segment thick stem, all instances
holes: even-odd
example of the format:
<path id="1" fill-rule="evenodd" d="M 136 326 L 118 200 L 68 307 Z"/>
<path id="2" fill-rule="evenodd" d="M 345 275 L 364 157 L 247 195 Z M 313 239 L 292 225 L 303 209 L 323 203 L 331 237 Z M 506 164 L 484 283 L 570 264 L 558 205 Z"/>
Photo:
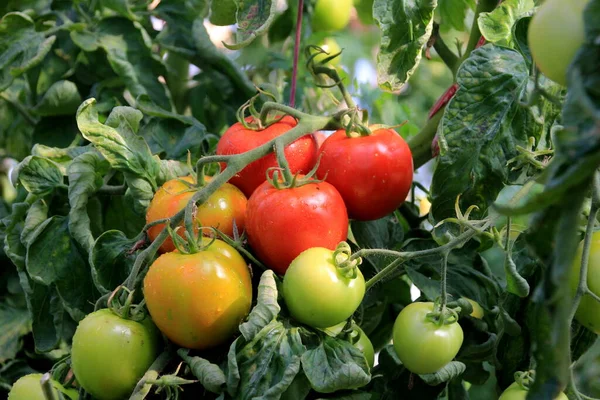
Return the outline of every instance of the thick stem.
<path id="1" fill-rule="evenodd" d="M 52 385 L 51 381 L 51 377 L 50 373 L 45 373 L 42 377 L 40 381 L 41 386 L 44 397 L 47 400 L 56 400 L 56 398 L 54 394 L 55 392 Z"/>
<path id="2" fill-rule="evenodd" d="M 295 35 L 292 78 L 291 84 L 290 97 L 289 103 L 291 107 L 295 107 L 295 103 L 297 80 L 297 74 L 299 59 L 299 52 L 301 41 L 301 34 L 303 11 L 303 0 L 299 0 L 298 3 L 297 17 Z"/>
<path id="3" fill-rule="evenodd" d="M 280 141 L 276 141 L 275 147 L 275 151 L 278 164 L 282 171 L 284 182 L 290 185 L 293 179 L 293 175 L 290 169 L 289 164 L 285 155 L 285 145 Z"/>
<path id="4" fill-rule="evenodd" d="M 441 309 L 442 316 L 444 316 L 447 302 L 447 276 L 448 260 L 449 250 L 443 253 L 442 265 L 441 270 Z"/>
<path id="5" fill-rule="evenodd" d="M 411 150 L 413 157 L 413 165 L 415 170 L 417 169 L 432 159 L 432 150 L 431 146 L 443 114 L 443 109 L 440 109 L 426 124 L 417 135 L 408 140 L 408 144 Z"/>
<path id="6" fill-rule="evenodd" d="M 470 54 L 476 47 L 479 40 L 481 36 L 481 32 L 478 25 L 478 19 L 480 14 L 484 12 L 489 12 L 495 9 L 499 2 L 498 0 L 479 0 L 476 9 L 473 21 L 473 24 L 471 28 L 470 35 L 466 50 L 461 59 L 461 63 L 468 58 Z"/>
<path id="7" fill-rule="evenodd" d="M 447 45 L 442 38 L 439 33 L 439 24 L 434 23 L 433 27 L 433 31 L 434 41 L 433 46 L 436 51 L 442 60 L 448 67 L 452 72 L 454 77 L 459 64 L 459 58 Z"/>
<path id="8" fill-rule="evenodd" d="M 99 194 L 118 195 L 124 195 L 127 189 L 127 187 L 124 183 L 123 185 L 103 185 L 98 191 Z"/>

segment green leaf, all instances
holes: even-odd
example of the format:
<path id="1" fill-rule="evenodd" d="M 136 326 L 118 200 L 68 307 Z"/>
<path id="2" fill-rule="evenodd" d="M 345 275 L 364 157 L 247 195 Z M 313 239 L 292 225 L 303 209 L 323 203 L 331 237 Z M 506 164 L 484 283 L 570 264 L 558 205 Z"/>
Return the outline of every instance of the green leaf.
<path id="1" fill-rule="evenodd" d="M 404 232 L 401 225 L 393 218 L 385 217 L 377 220 L 364 222 L 355 220 L 351 221 L 351 228 L 357 243 L 362 248 L 379 248 L 393 249 L 401 247 L 404 237 Z"/>
<path id="2" fill-rule="evenodd" d="M 7 217 L 1 220 L 5 228 L 4 247 L 5 253 L 15 265 L 19 271 L 23 270 L 25 267 L 26 248 L 21 240 L 21 233 L 24 225 L 23 221 L 30 206 L 28 203 L 15 203 L 12 205 L 11 214 Z"/>
<path id="3" fill-rule="evenodd" d="M 438 371 L 432 374 L 420 375 L 420 378 L 428 384 L 432 386 L 435 386 L 445 382 L 447 382 L 461 375 L 465 371 L 466 367 L 464 363 L 457 361 L 452 361 Z"/>
<path id="4" fill-rule="evenodd" d="M 434 11 L 437 5 L 437 0 L 423 0 L 418 2 L 406 0 L 375 0 L 373 6 L 373 15 L 381 31 L 381 47 L 377 59 L 377 67 L 378 83 L 381 88 L 388 91 L 397 91 L 405 84 L 416 69 L 422 57 L 422 51 L 432 32 Z"/>
<path id="5" fill-rule="evenodd" d="M 334 338 L 327 335 L 323 335 L 321 343 L 316 348 L 308 350 L 302 355 L 302 367 L 313 389 L 322 393 L 331 393 L 343 389 L 357 389 L 369 383 L 370 379 L 369 368 L 362 352 L 347 341 Z"/>
<path id="6" fill-rule="evenodd" d="M 5 14 L 0 21 L 0 91 L 2 91 L 11 85 L 14 79 L 39 64 L 50 50 L 56 39 L 56 35 L 45 38 L 44 34 L 36 31 L 34 22 L 28 15 L 18 12 Z"/>
<path id="7" fill-rule="evenodd" d="M 20 236 L 21 242 L 27 247 L 37 236 L 43 227 L 47 226 L 48 212 L 48 206 L 46 202 L 41 199 L 39 199 L 33 203 L 27 212 Z"/>
<path id="8" fill-rule="evenodd" d="M 129 195 L 119 196 L 111 196 L 109 201 L 104 211 L 104 226 L 105 230 L 117 230 L 122 231 L 128 239 L 139 234 L 145 225 L 145 214 L 138 214 L 131 206 L 135 201 L 130 194 Z"/>
<path id="9" fill-rule="evenodd" d="M 188 365 L 190 368 L 192 373 L 207 390 L 213 393 L 222 393 L 226 384 L 226 378 L 224 373 L 218 365 L 210 363 L 209 361 L 200 357 L 192 357 L 188 356 L 189 349 L 179 349 L 177 353 Z"/>
<path id="10" fill-rule="evenodd" d="M 31 318 L 27 309 L 20 308 L 3 301 L 0 305 L 0 326 L 2 326 L 0 333 L 0 364 L 4 364 L 5 362 L 14 358 L 21 347 L 21 337 L 31 331 Z"/>
<path id="11" fill-rule="evenodd" d="M 519 19 L 532 13 L 535 5 L 533 0 L 505 0 L 498 7 L 491 12 L 480 14 L 477 23 L 482 34 L 488 42 L 511 46 L 513 42 L 512 35 L 514 25 Z"/>
<path id="12" fill-rule="evenodd" d="M 35 106 L 34 111 L 37 115 L 44 116 L 69 115 L 74 114 L 82 101 L 81 97 L 75 84 L 71 81 L 61 80 L 53 84 L 44 95 L 38 104 Z"/>
<path id="13" fill-rule="evenodd" d="M 106 125 L 99 122 L 98 113 L 94 105 L 96 99 L 87 99 L 79 108 L 77 115 L 78 126 L 84 137 L 95 145 L 95 146 L 115 169 L 131 174 L 131 177 L 139 177 L 146 181 L 152 188 L 156 188 L 155 178 L 158 167 L 157 162 L 153 157 L 147 144 L 142 137 L 136 135 L 134 129 L 138 128 L 142 115 L 139 111 L 128 108 L 116 107 L 106 121 L 112 125 Z"/>
<path id="14" fill-rule="evenodd" d="M 443 28 L 452 28 L 458 31 L 465 31 L 465 21 L 467 14 L 467 10 L 475 10 L 475 0 L 438 0 L 438 10 L 441 17 L 441 22 L 440 26 Z"/>
<path id="15" fill-rule="evenodd" d="M 44 196 L 50 193 L 58 187 L 64 187 L 63 176 L 58 166 L 53 162 L 47 159 L 36 156 L 29 156 L 20 163 L 18 167 L 18 182 L 29 192 L 38 196 Z"/>
<path id="16" fill-rule="evenodd" d="M 100 235 L 95 242 L 91 250 L 89 259 L 91 265 L 94 282 L 98 290 L 103 294 L 113 291 L 118 286 L 124 282 L 128 276 L 133 266 L 137 254 L 132 250 L 137 241 L 136 239 L 128 239 L 121 231 L 113 230 L 109 230 Z"/>
<path id="17" fill-rule="evenodd" d="M 141 130 L 140 135 L 145 139 L 153 154 L 157 154 L 167 159 L 187 160 L 188 151 L 193 159 L 198 159 L 201 155 L 202 144 L 205 140 L 206 131 L 195 126 L 186 126 L 176 121 L 164 119 L 152 118 Z"/>
<path id="18" fill-rule="evenodd" d="M 82 247 L 85 251 L 89 253 L 94 243 L 94 239 L 91 231 L 90 218 L 88 215 L 88 200 L 92 196 L 104 185 L 103 176 L 109 171 L 109 163 L 97 152 L 87 152 L 75 158 L 68 168 L 67 172 L 69 180 L 69 204 L 71 208 L 69 212 L 69 230 L 72 236 Z"/>
<path id="19" fill-rule="evenodd" d="M 247 46 L 260 36 L 267 33 L 277 14 L 277 1 L 267 0 L 251 0 L 249 1 L 235 0 L 237 4 L 237 14 L 238 28 L 236 32 L 236 39 L 237 43 L 233 45 L 226 45 L 226 47 L 236 50 Z"/>
<path id="20" fill-rule="evenodd" d="M 246 341 L 242 336 L 235 340 L 231 347 L 228 355 L 227 376 L 227 392 L 237 399 L 275 399 L 280 397 L 288 388 L 300 370 L 300 357 L 305 351 L 299 332 L 299 328 L 286 328 L 282 322 L 273 320 L 260 331 L 251 341 Z"/>
<path id="21" fill-rule="evenodd" d="M 140 18 L 135 15 L 132 10 L 128 0 L 100 0 L 99 2 L 101 7 L 105 7 L 110 9 L 114 11 L 121 16 L 134 21 L 138 21 Z"/>
<path id="22" fill-rule="evenodd" d="M 431 192 L 432 204 L 431 212 L 436 222 L 455 215 L 454 207 L 457 196 L 461 196 L 461 209 L 465 210 L 469 205 L 477 205 L 483 213 L 496 198 L 498 193 L 509 179 L 508 160 L 518 155 L 516 144 L 526 147 L 528 138 L 521 125 L 522 115 L 528 112 L 519 104 L 529 78 L 528 68 L 522 56 L 514 50 L 490 45 L 486 45 L 474 51 L 462 65 L 457 74 L 458 91 L 445 110 L 438 133 L 440 148 L 440 154 L 432 182 Z"/>
<path id="23" fill-rule="evenodd" d="M 247 321 L 239 326 L 240 331 L 246 340 L 250 341 L 267 325 L 277 317 L 280 311 L 280 307 L 277 301 L 278 293 L 274 272 L 270 270 L 266 270 L 262 275 L 258 287 L 257 304 L 252 310 L 248 317 Z"/>
<path id="24" fill-rule="evenodd" d="M 93 284 L 89 266 L 69 233 L 68 218 L 55 215 L 45 222 L 36 236 L 28 245 L 27 250 L 26 263 L 27 271 L 34 281 L 47 286 L 55 285 L 64 306 L 74 320 L 79 321 L 88 313 L 92 311 L 97 294 Z"/>

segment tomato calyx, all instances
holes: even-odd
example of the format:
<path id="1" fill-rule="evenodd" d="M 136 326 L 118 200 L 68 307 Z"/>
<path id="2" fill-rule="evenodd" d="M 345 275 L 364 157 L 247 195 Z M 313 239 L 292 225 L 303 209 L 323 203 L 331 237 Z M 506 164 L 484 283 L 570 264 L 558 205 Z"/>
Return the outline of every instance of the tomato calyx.
<path id="1" fill-rule="evenodd" d="M 353 257 L 349 243 L 343 241 L 339 243 L 333 253 L 333 262 L 337 269 L 340 274 L 346 278 L 351 279 L 355 279 L 358 275 L 358 267 L 362 262 L 362 257 Z"/>
<path id="2" fill-rule="evenodd" d="M 266 116 L 265 120 L 261 119 L 261 114 L 256 107 L 256 103 L 260 98 L 263 95 L 276 102 L 276 96 L 271 93 L 257 87 L 256 88 L 258 93 L 242 105 L 236 112 L 236 117 L 239 123 L 246 129 L 256 131 L 260 131 L 265 129 L 271 125 L 281 121 L 286 115 L 279 114 L 273 117 Z M 250 117 L 246 117 L 246 112 L 249 111 Z"/>
<path id="3" fill-rule="evenodd" d="M 439 326 L 450 325 L 458 322 L 459 317 L 460 307 L 454 308 L 448 306 L 437 301 L 434 304 L 433 311 L 427 314 L 426 319 L 431 322 Z"/>
<path id="4" fill-rule="evenodd" d="M 523 389 L 528 391 L 533 384 L 535 380 L 535 370 L 530 370 L 528 371 L 518 371 L 514 373 L 515 382 Z"/>
<path id="5" fill-rule="evenodd" d="M 186 228 L 179 226 L 174 229 L 169 225 L 167 225 L 167 229 L 177 251 L 182 254 L 194 254 L 202 251 L 211 246 L 216 239 L 220 236 L 226 236 L 214 227 L 198 227 L 198 234 L 193 234 Z M 203 231 L 205 230 L 213 231 L 211 235 L 207 235 L 210 240 L 205 244 L 203 238 L 204 238 Z M 185 238 L 182 237 L 176 232 L 180 229 L 185 229 L 184 233 Z"/>
<path id="6" fill-rule="evenodd" d="M 324 66 L 342 54 L 342 50 L 336 53 L 327 51 L 321 47 L 316 45 L 309 45 L 306 50 L 307 58 L 307 64 L 309 67 L 315 65 Z M 321 55 L 325 55 L 325 58 L 318 57 Z"/>
<path id="7" fill-rule="evenodd" d="M 146 318 L 146 313 L 143 304 L 143 302 L 137 305 L 133 304 L 135 290 L 131 290 L 125 286 L 119 285 L 110 295 L 107 301 L 108 308 L 116 315 L 123 319 L 139 322 Z M 121 296 L 116 296 L 121 293 L 126 296 L 122 304 L 119 301 L 118 297 L 124 298 Z"/>

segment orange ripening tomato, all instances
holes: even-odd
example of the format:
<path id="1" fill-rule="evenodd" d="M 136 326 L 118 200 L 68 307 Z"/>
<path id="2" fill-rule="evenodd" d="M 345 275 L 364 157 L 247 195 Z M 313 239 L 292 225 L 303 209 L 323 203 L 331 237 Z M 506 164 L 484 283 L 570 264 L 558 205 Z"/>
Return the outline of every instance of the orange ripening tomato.
<path id="1" fill-rule="evenodd" d="M 144 279 L 143 291 L 149 313 L 157 327 L 173 342 L 184 347 L 194 349 L 206 349 L 219 345 L 232 337 L 250 310 L 252 299 L 252 284 L 249 270 L 245 261 L 234 248 L 220 240 L 215 240 L 209 246 L 194 254 L 183 254 L 176 251 L 161 255 L 150 267 Z M 201 242 L 205 247 L 212 240 L 204 237 Z"/>
<path id="2" fill-rule="evenodd" d="M 223 135 L 217 145 L 216 154 L 223 155 L 240 154 L 258 147 L 290 130 L 297 125 L 296 120 L 289 116 L 285 117 L 262 130 L 254 130 L 246 128 L 239 122 L 230 127 Z M 285 155 L 292 173 L 308 173 L 314 166 L 317 159 L 317 142 L 311 133 L 302 137 L 285 147 Z M 275 153 L 271 153 L 245 166 L 243 170 L 230 179 L 230 183 L 241 189 L 244 194 L 249 197 L 259 185 L 266 181 L 266 172 L 268 168 L 278 166 Z M 251 116 L 245 119 L 250 123 L 254 120 Z M 225 164 L 221 163 L 221 168 L 225 169 Z"/>
<path id="3" fill-rule="evenodd" d="M 195 218 L 196 226 L 213 227 L 233 238 L 233 228 L 234 220 L 240 234 L 244 229 L 247 199 L 243 193 L 233 185 L 226 183 L 219 188 L 202 204 L 198 207 Z M 183 209 L 191 198 L 200 188 L 193 187 L 194 181 L 192 175 L 168 181 L 157 191 L 147 211 L 146 219 L 147 223 L 171 217 Z M 149 240 L 155 240 L 166 224 L 158 224 L 148 229 Z M 175 247 L 171 238 L 167 238 L 161 246 L 159 251 L 163 253 L 173 251 Z M 182 226 L 178 231 L 183 238 L 185 231 Z M 207 176 L 206 181 L 211 180 Z"/>

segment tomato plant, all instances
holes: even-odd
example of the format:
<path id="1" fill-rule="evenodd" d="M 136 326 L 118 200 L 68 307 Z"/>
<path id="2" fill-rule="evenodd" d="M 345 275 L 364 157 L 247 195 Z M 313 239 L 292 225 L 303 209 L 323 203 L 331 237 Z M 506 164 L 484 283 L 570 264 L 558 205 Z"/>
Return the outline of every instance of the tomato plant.
<path id="1" fill-rule="evenodd" d="M 600 335 L 600 303 L 590 296 L 586 294 L 582 298 L 576 313 L 575 317 L 580 323 L 596 333 Z M 590 291 L 597 295 L 600 294 L 600 232 L 594 232 L 591 241 L 587 270 L 587 285 Z M 574 295 L 580 279 L 583 250 L 583 241 L 579 247 L 575 255 L 572 266 L 572 271 L 570 283 L 570 289 Z"/>
<path id="2" fill-rule="evenodd" d="M 283 282 L 283 296 L 291 315 L 297 320 L 312 327 L 325 328 L 335 325 L 349 318 L 356 310 L 362 301 L 365 291 L 364 278 L 358 269 L 355 277 L 346 277 L 339 269 L 334 260 L 334 251 L 327 248 L 317 247 L 312 247 L 300 253 L 291 263 L 285 274 Z"/>
<path id="3" fill-rule="evenodd" d="M 218 155 L 240 154 L 255 148 L 282 134 L 296 126 L 296 121 L 287 115 L 280 120 L 263 129 L 254 130 L 246 127 L 239 122 L 230 127 L 223 135 L 217 145 L 216 151 Z M 278 165 L 274 154 L 270 154 L 251 163 L 228 181 L 239 188 L 249 198 L 259 185 L 265 182 L 267 169 Z M 307 135 L 286 146 L 285 153 L 292 173 L 308 173 L 316 161 L 317 145 L 313 135 Z M 248 118 L 246 122 L 251 122 L 252 118 Z"/>
<path id="4" fill-rule="evenodd" d="M 352 0 L 316 0 L 314 4 L 314 11 L 312 21 L 312 26 L 315 31 L 337 31 L 343 29 L 349 22 L 353 4 Z"/>
<path id="5" fill-rule="evenodd" d="M 42 374 L 28 374 L 18 379 L 13 385 L 8 395 L 8 400 L 46 400 L 41 384 Z M 79 396 L 76 389 L 66 389 L 56 381 L 50 380 L 51 384 L 54 389 L 54 395 L 58 396 L 59 391 L 63 396 L 72 400 L 76 400 Z"/>
<path id="6" fill-rule="evenodd" d="M 457 322 L 447 323 L 434 321 L 428 315 L 434 311 L 434 303 L 424 302 L 410 304 L 401 311 L 394 324 L 393 338 L 394 348 L 403 365 L 413 373 L 422 374 L 428 374 L 436 372 L 450 362 L 456 356 L 463 342 L 463 330 Z M 426 353 L 422 349 L 427 349 Z"/>
<path id="7" fill-rule="evenodd" d="M 344 130 L 338 130 L 325 140 L 319 151 L 320 161 L 317 173 L 318 177 L 332 184 L 341 194 L 347 207 L 350 218 L 361 220 L 372 220 L 381 218 L 397 209 L 405 200 L 411 187 L 413 175 L 413 163 L 410 149 L 402 137 L 390 129 L 380 128 L 373 126 L 371 135 L 361 136 L 357 133 L 352 133 L 349 137 Z"/>
<path id="8" fill-rule="evenodd" d="M 327 37 L 321 42 L 317 45 L 326 53 L 319 54 L 315 56 L 313 60 L 316 62 L 323 62 L 327 57 L 339 54 L 338 56 L 329 61 L 328 64 L 335 66 L 340 65 L 341 56 L 340 52 L 343 51 L 335 39 L 336 38 L 331 37 Z"/>
<path id="9" fill-rule="evenodd" d="M 74 335 L 71 356 L 73 370 L 78 383 L 88 392 L 98 399 L 103 400 L 121 399 L 131 394 L 136 384 L 152 363 L 158 354 L 160 338 L 155 328 L 150 321 L 138 322 L 121 318 L 108 309 L 102 309 L 90 314 L 80 322 Z"/>
<path id="10" fill-rule="evenodd" d="M 233 237 L 234 223 L 240 233 L 244 230 L 247 199 L 241 191 L 231 184 L 224 184 L 203 203 L 198 208 L 195 214 L 196 225 L 216 228 L 228 236 Z M 146 214 L 146 222 L 151 223 L 163 219 L 170 218 L 183 209 L 187 203 L 198 190 L 194 185 L 194 178 L 190 176 L 169 180 L 160 188 L 154 196 Z M 153 241 L 165 227 L 164 223 L 154 225 L 148 229 L 149 240 Z M 171 238 L 167 238 L 160 248 L 161 252 L 173 251 L 175 247 Z M 185 229 L 180 229 L 178 234 L 185 238 Z"/>
<path id="11" fill-rule="evenodd" d="M 263 182 L 249 199 L 246 217 L 246 226 L 249 244 L 263 263 L 278 273 L 283 275 L 296 257 L 305 250 L 314 247 L 335 248 L 339 242 L 346 239 L 348 228 L 348 218 L 343 200 L 337 190 L 327 182 L 310 182 L 297 187 L 279 189 L 273 186 L 271 182 Z"/>
<path id="12" fill-rule="evenodd" d="M 563 85 L 567 84 L 567 70 L 578 50 L 584 42 L 583 9 L 589 0 L 578 0 L 568 3 L 558 0 L 547 0 L 539 9 L 532 19 L 529 26 L 528 39 L 532 55 L 539 69 L 549 78 Z"/>
<path id="13" fill-rule="evenodd" d="M 168 338 L 178 345 L 196 349 L 206 349 L 220 344 L 230 339 L 243 319 L 248 314 L 252 300 L 252 289 L 249 270 L 246 263 L 236 250 L 223 241 L 203 238 L 202 245 L 206 246 L 196 253 L 183 254 L 176 251 L 161 255 L 151 266 L 144 280 L 144 294 L 149 312 L 157 326 Z"/>

